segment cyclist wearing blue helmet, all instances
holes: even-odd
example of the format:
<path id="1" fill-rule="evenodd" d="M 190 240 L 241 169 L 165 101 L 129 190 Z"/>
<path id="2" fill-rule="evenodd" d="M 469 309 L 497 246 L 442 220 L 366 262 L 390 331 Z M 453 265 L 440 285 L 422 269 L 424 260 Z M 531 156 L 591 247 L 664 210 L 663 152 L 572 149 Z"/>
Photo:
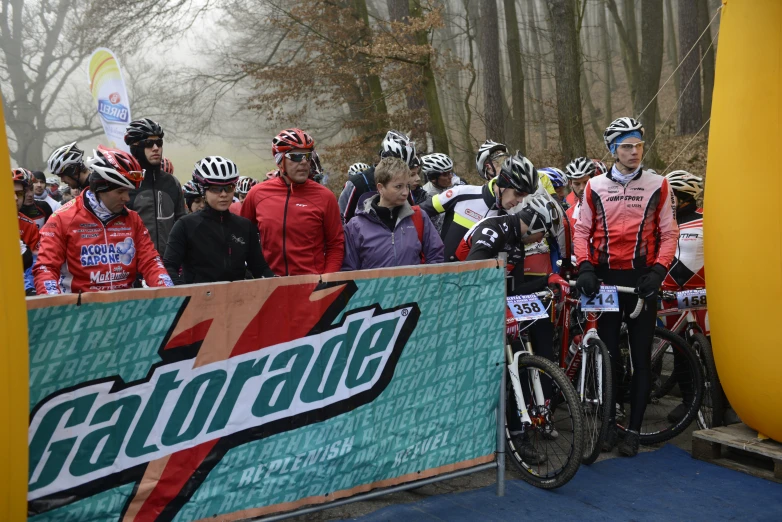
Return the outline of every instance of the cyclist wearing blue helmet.
<path id="1" fill-rule="evenodd" d="M 542 174 L 547 177 L 555 191 L 557 200 L 566 208 L 567 208 L 566 198 L 569 192 L 567 178 L 563 171 L 557 168 L 551 167 L 539 169 L 539 174 Z"/>

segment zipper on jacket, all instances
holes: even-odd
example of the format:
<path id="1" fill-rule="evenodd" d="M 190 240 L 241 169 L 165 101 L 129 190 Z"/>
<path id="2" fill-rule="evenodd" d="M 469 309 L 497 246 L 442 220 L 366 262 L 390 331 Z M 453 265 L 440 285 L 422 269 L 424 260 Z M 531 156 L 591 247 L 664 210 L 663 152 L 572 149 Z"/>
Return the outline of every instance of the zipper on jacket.
<path id="1" fill-rule="evenodd" d="M 108 267 L 108 277 L 111 291 L 113 289 L 112 266 L 109 260 Z M 98 217 L 98 220 L 101 224 L 103 226 L 104 238 L 105 243 L 108 249 L 108 241 L 107 232 L 105 224 Z M 98 269 L 98 278 L 100 278 L 100 272 Z"/>
<path id="2" fill-rule="evenodd" d="M 154 214 L 153 212 L 155 223 L 156 237 L 155 246 L 159 254 L 160 240 L 159 228 L 158 209 L 158 196 L 156 188 L 156 176 L 153 170 L 152 180 L 153 178 L 153 190 Z"/>
<path id="3" fill-rule="evenodd" d="M 223 238 L 224 244 L 228 244 L 228 257 L 223 259 L 224 273 L 227 273 L 228 269 L 227 263 L 230 266 L 231 249 L 230 245 L 226 239 L 225 232 L 224 218 L 222 213 L 220 213 L 220 217 L 221 233 Z"/>
<path id="4" fill-rule="evenodd" d="M 287 257 L 286 248 L 286 231 L 287 213 L 289 201 L 291 193 L 291 187 L 286 182 L 287 187 L 287 191 L 286 200 L 284 208 L 283 220 L 282 235 L 282 251 L 285 268 L 285 276 L 291 275 L 289 273 Z"/>

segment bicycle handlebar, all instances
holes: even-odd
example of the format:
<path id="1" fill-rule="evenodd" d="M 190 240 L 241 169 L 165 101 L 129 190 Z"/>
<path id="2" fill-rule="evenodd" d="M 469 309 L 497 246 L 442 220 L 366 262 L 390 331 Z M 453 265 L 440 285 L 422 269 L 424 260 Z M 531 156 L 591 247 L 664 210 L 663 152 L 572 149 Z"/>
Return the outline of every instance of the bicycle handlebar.
<path id="1" fill-rule="evenodd" d="M 634 319 L 638 317 L 643 308 L 644 303 L 644 299 L 639 296 L 634 310 L 630 314 L 630 318 Z M 619 293 L 632 294 L 637 295 L 636 289 L 631 287 L 620 286 L 616 286 L 617 292 Z M 570 287 L 576 287 L 576 282 L 569 279 L 568 283 Z"/>

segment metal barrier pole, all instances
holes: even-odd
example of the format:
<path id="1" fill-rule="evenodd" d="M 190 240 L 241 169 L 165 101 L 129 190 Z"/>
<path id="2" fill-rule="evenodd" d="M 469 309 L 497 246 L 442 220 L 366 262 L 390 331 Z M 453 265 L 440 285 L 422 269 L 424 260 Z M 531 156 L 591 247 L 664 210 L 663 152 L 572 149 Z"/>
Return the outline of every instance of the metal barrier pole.
<path id="1" fill-rule="evenodd" d="M 497 496 L 502 498 L 505 494 L 505 442 L 504 438 L 505 426 L 504 418 L 505 412 L 505 403 L 506 371 L 505 366 L 503 363 L 500 391 L 497 415 L 497 448 L 496 452 L 497 464 Z"/>

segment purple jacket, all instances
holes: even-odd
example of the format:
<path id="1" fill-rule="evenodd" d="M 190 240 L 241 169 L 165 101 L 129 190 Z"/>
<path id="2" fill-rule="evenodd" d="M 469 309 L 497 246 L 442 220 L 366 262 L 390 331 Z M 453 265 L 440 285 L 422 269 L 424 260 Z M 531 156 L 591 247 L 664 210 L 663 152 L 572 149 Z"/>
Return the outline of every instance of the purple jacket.
<path id="1" fill-rule="evenodd" d="M 407 201 L 400 210 L 393 233 L 384 225 L 370 204 L 380 195 L 375 195 L 364 202 L 355 215 L 344 227 L 345 237 L 345 254 L 342 267 L 343 271 L 412 265 L 419 265 L 422 248 L 427 264 L 444 263 L 444 248 L 441 238 L 425 212 L 421 212 L 424 228 L 422 245 L 418 238 L 418 234 L 412 219 L 413 209 Z"/>

